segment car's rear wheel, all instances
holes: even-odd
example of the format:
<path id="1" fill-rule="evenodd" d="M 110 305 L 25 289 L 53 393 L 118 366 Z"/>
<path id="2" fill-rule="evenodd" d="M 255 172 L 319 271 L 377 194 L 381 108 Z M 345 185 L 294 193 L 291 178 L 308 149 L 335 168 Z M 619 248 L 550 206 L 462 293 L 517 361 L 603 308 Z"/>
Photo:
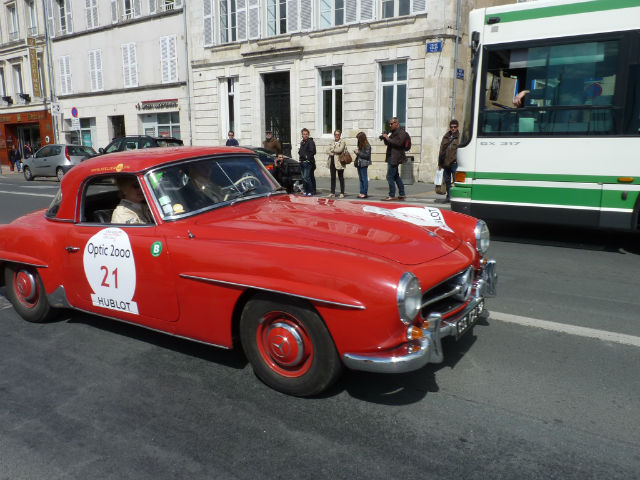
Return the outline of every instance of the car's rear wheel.
<path id="1" fill-rule="evenodd" d="M 22 318 L 30 322 L 40 323 L 48 321 L 54 318 L 57 311 L 51 307 L 48 301 L 42 281 L 36 270 L 30 267 L 12 265 L 5 267 L 5 284 L 7 288 L 7 296 L 17 312 Z"/>
<path id="2" fill-rule="evenodd" d="M 336 381 L 342 370 L 342 365 L 329 331 L 320 317 L 307 303 L 297 299 L 264 294 L 260 294 L 249 301 L 243 311 L 240 323 L 240 333 L 243 349 L 256 374 L 264 383 L 281 392 L 298 396 L 316 395 L 325 390 Z"/>
<path id="3" fill-rule="evenodd" d="M 29 167 L 25 166 L 23 169 L 23 173 L 25 180 L 30 181 L 31 181 L 35 178 L 34 177 Z"/>
<path id="4" fill-rule="evenodd" d="M 59 166 L 56 170 L 56 176 L 59 182 L 60 181 L 61 181 L 64 175 L 64 172 L 62 168 L 60 167 Z"/>

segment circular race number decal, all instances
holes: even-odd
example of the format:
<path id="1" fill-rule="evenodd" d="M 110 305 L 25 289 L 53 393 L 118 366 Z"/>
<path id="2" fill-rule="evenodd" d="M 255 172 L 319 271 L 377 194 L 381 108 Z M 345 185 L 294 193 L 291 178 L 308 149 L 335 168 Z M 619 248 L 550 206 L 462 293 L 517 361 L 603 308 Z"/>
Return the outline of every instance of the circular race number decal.
<path id="1" fill-rule="evenodd" d="M 137 303 L 132 301 L 136 286 L 136 268 L 132 249 L 128 236 L 125 231 L 119 228 L 106 228 L 98 232 L 90 238 L 84 249 L 83 262 L 85 275 L 94 293 L 90 296 L 94 306 L 130 313 L 138 314 Z"/>

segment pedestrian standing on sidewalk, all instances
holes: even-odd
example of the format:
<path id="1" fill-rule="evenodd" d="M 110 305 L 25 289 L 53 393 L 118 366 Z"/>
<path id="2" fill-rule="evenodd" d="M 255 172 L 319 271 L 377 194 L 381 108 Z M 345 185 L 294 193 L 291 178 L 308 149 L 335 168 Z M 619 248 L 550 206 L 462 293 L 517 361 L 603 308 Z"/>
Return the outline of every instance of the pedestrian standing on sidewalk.
<path id="1" fill-rule="evenodd" d="M 404 129 L 399 124 L 397 117 L 392 117 L 389 121 L 391 132 L 382 134 L 379 138 L 387 145 L 385 161 L 387 162 L 387 173 L 386 178 L 389 185 L 389 192 L 387 197 L 381 200 L 388 201 L 398 200 L 402 201 L 406 199 L 404 184 L 399 174 L 399 165 L 406 161 L 405 146 L 407 139 L 407 134 Z M 398 187 L 399 197 L 395 198 L 396 183 Z"/>
<path id="2" fill-rule="evenodd" d="M 228 138 L 226 142 L 226 146 L 239 146 L 239 142 L 238 141 L 235 137 L 235 134 L 233 130 L 229 130 L 228 134 Z"/>
<path id="3" fill-rule="evenodd" d="M 17 171 L 20 172 L 21 162 L 21 156 L 16 143 L 12 144 L 12 148 L 9 153 L 9 158 L 11 165 L 9 170 L 14 171 L 14 168 L 17 168 Z"/>
<path id="4" fill-rule="evenodd" d="M 334 143 L 329 145 L 328 150 L 328 160 L 327 165 L 330 171 L 331 184 L 331 193 L 327 196 L 331 197 L 335 197 L 336 183 L 336 172 L 338 176 L 340 184 L 340 198 L 344 198 L 345 193 L 344 170 L 345 166 L 339 161 L 340 155 L 346 150 L 346 142 L 341 137 L 341 131 L 337 129 L 334 133 Z"/>
<path id="5" fill-rule="evenodd" d="M 30 158 L 33 153 L 32 149 L 29 142 L 26 142 L 23 147 L 24 158 Z"/>
<path id="6" fill-rule="evenodd" d="M 265 150 L 275 153 L 276 155 L 283 153 L 281 144 L 276 138 L 272 136 L 272 132 L 268 129 L 265 133 L 265 139 L 263 142 L 263 146 Z"/>
<path id="7" fill-rule="evenodd" d="M 438 166 L 444 170 L 444 177 L 446 188 L 446 197 L 445 202 L 450 202 L 450 190 L 452 185 L 452 181 L 455 182 L 455 177 L 457 169 L 457 149 L 459 141 L 459 122 L 455 119 L 450 120 L 450 127 L 449 131 L 445 133 L 441 141 L 438 160 Z"/>
<path id="8" fill-rule="evenodd" d="M 356 156 L 355 163 L 358 172 L 360 191 L 359 198 L 368 198 L 368 166 L 371 165 L 371 147 L 364 132 L 359 132 L 356 137 L 357 141 L 357 147 L 354 151 Z"/>
<path id="9" fill-rule="evenodd" d="M 301 130 L 302 140 L 298 152 L 302 179 L 304 190 L 304 194 L 307 196 L 312 196 L 316 194 L 314 173 L 315 167 L 315 161 L 316 147 L 314 141 L 306 127 Z"/>

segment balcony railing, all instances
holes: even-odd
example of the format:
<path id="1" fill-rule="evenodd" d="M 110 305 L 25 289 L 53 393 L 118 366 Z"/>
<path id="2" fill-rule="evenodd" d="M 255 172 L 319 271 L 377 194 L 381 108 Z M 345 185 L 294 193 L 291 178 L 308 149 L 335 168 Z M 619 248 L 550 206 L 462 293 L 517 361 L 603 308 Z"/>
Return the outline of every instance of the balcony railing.
<path id="1" fill-rule="evenodd" d="M 19 32 L 17 31 L 9 31 L 8 34 L 9 40 L 12 41 L 18 40 L 19 36 Z"/>
<path id="2" fill-rule="evenodd" d="M 130 9 L 125 9 L 123 13 L 123 20 L 130 20 L 134 18 L 135 14 L 134 9 L 132 8 Z"/>

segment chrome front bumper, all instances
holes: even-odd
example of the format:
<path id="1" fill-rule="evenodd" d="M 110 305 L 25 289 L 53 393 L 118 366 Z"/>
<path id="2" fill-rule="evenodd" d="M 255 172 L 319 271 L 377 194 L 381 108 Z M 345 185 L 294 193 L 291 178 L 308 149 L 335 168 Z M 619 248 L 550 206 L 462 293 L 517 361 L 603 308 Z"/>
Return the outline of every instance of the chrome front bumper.
<path id="1" fill-rule="evenodd" d="M 369 352 L 360 354 L 352 353 L 343 353 L 343 363 L 350 369 L 383 373 L 401 373 L 419 369 L 428 363 L 439 363 L 443 361 L 441 339 L 448 336 L 460 337 L 470 329 L 479 319 L 488 314 L 485 308 L 485 298 L 495 296 L 497 284 L 496 261 L 488 260 L 481 273 L 474 283 L 474 288 L 469 302 L 463 310 L 443 321 L 440 313 L 432 313 L 424 324 L 428 327 L 423 328 L 423 335 L 421 339 L 409 341 L 393 349 L 379 352 Z"/>

